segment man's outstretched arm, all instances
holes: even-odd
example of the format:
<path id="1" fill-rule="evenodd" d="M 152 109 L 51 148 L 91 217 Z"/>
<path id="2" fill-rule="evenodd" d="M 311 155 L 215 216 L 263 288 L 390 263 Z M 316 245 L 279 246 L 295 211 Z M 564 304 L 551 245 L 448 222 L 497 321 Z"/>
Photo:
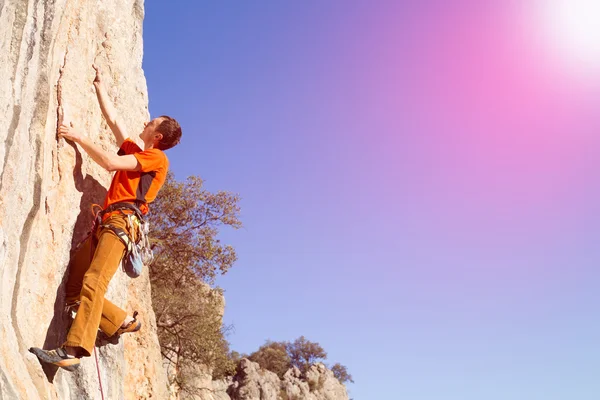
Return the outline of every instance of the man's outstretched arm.
<path id="1" fill-rule="evenodd" d="M 101 72 L 99 67 L 95 65 L 92 65 L 96 72 L 96 75 L 93 83 L 95 88 L 99 104 L 103 115 L 115 137 L 119 148 L 125 140 L 129 136 L 123 126 L 110 100 L 103 83 L 101 76 Z"/>
<path id="2" fill-rule="evenodd" d="M 120 156 L 106 151 L 94 143 L 86 136 L 82 135 L 74 129 L 65 125 L 60 125 L 58 132 L 59 137 L 69 140 L 80 145 L 95 162 L 108 171 L 124 170 L 127 171 L 139 171 L 142 167 L 134 155 L 126 155 Z"/>

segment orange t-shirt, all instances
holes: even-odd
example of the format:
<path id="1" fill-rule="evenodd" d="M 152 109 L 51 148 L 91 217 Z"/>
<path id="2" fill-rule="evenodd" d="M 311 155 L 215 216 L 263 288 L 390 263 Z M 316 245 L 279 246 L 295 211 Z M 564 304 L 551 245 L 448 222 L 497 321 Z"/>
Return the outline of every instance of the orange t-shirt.
<path id="1" fill-rule="evenodd" d="M 155 148 L 147 150 L 143 150 L 131 139 L 127 138 L 120 147 L 118 154 L 123 155 L 133 154 L 136 158 L 141 166 L 141 171 L 116 171 L 107 194 L 104 204 L 104 209 L 112 204 L 125 201 L 130 202 L 139 201 L 143 202 L 140 209 L 144 215 L 148 212 L 148 203 L 152 202 L 166 179 L 169 162 L 164 152 Z"/>

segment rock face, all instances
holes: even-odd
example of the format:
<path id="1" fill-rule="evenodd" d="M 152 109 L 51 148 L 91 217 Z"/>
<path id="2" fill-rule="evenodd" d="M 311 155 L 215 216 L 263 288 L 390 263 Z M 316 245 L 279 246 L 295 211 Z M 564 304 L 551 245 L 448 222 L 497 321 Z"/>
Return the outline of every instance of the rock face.
<path id="1" fill-rule="evenodd" d="M 273 372 L 266 370 L 260 368 L 259 364 L 246 359 L 242 359 L 238 367 L 238 372 L 234 379 L 234 383 L 229 391 L 230 397 L 236 400 L 278 400 L 281 398 L 280 394 L 281 390 L 279 377 Z"/>
<path id="2" fill-rule="evenodd" d="M 242 359 L 238 368 L 238 372 L 228 390 L 229 395 L 231 400 L 348 400 L 348 396 L 344 385 L 340 383 L 326 366 L 320 363 L 311 366 L 304 376 L 294 367 L 286 372 L 282 381 L 275 373 L 260 368 L 258 364 L 246 359 Z M 224 397 L 213 397 L 220 400 Z M 220 395 L 223 393 L 215 392 Z"/>
<path id="3" fill-rule="evenodd" d="M 0 399 L 100 399 L 98 377 L 94 357 L 84 359 L 78 373 L 70 373 L 41 365 L 27 349 L 32 346 L 51 348 L 60 345 L 65 338 L 68 321 L 63 309 L 65 280 L 70 252 L 85 235 L 91 223 L 90 204 L 102 203 L 111 175 L 96 165 L 85 153 L 56 136 L 58 119 L 74 123 L 77 128 L 105 149 L 116 152 L 115 142 L 101 115 L 92 84 L 94 73 L 92 63 L 100 64 L 111 97 L 130 134 L 138 135 L 148 117 L 146 82 L 141 68 L 143 4 L 142 0 L 0 0 L 0 95 L 0 194 Z M 118 343 L 101 343 L 98 352 L 104 399 L 168 399 L 166 376 L 162 368 L 147 273 L 132 281 L 120 270 L 111 283 L 107 297 L 131 312 L 139 309 L 143 326 L 141 333 L 121 338 Z"/>
<path id="4" fill-rule="evenodd" d="M 333 372 L 320 363 L 311 366 L 306 374 L 302 374 L 298 368 L 293 368 L 287 371 L 281 380 L 275 373 L 261 368 L 259 364 L 243 358 L 238 366 L 236 376 L 223 380 L 211 380 L 210 374 L 198 371 L 194 374 L 197 378 L 194 384 L 199 389 L 194 393 L 188 393 L 182 392 L 172 395 L 171 400 L 322 400 L 348 400 L 348 395 L 345 386 L 336 379 Z"/>
<path id="5" fill-rule="evenodd" d="M 189 392 L 178 390 L 177 387 L 173 387 L 171 394 L 171 400 L 231 400 L 227 393 L 228 388 L 232 383 L 232 379 L 230 378 L 219 380 L 212 380 L 210 369 L 205 366 L 197 366 L 193 372 L 193 384 L 196 389 Z"/>

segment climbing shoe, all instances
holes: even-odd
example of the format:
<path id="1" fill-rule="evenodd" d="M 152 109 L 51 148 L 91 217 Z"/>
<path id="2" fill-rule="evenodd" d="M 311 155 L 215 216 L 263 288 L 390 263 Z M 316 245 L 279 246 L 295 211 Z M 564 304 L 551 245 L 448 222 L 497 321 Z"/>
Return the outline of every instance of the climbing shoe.
<path id="1" fill-rule="evenodd" d="M 138 313 L 136 310 L 133 315 L 133 320 L 124 327 L 119 328 L 116 333 L 116 335 L 120 335 L 124 333 L 130 333 L 139 331 L 141 328 L 141 322 L 136 319 Z"/>
<path id="2" fill-rule="evenodd" d="M 32 353 L 37 356 L 40 361 L 58 366 L 68 371 L 75 371 L 79 367 L 80 363 L 80 359 L 72 356 L 69 356 L 63 348 L 58 348 L 54 350 L 45 350 L 33 347 L 28 350 Z"/>

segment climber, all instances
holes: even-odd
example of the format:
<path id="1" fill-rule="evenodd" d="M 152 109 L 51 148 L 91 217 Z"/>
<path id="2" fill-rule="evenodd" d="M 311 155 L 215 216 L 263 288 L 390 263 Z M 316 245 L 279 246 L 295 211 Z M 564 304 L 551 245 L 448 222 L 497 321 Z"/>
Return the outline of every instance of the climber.
<path id="1" fill-rule="evenodd" d="M 104 298 L 109 282 L 116 272 L 125 253 L 126 246 L 116 233 L 114 227 L 125 231 L 131 240 L 137 240 L 139 233 L 136 229 L 139 225 L 129 223 L 133 214 L 140 219 L 149 212 L 148 204 L 153 201 L 166 178 L 169 162 L 163 151 L 178 145 L 182 134 L 181 127 L 175 119 L 167 116 L 158 117 L 145 124 L 139 137 L 144 143 L 143 149 L 129 138 L 109 99 L 98 67 L 93 64 L 96 74 L 93 82 L 101 111 L 116 139 L 119 150 L 117 154 L 107 152 L 71 126 L 61 125 L 58 131 L 59 138 L 63 138 L 79 145 L 95 162 L 108 171 L 116 171 L 98 217 L 90 235 L 77 249 L 70 263 L 68 280 L 66 286 L 66 306 L 75 316 L 64 343 L 60 348 L 48 350 L 33 347 L 29 350 L 42 361 L 73 371 L 79 366 L 81 357 L 89 357 L 94 348 L 98 329 L 102 330 L 108 337 L 138 331 L 142 325 L 136 318 L 137 312 L 130 316 L 123 310 Z"/>

